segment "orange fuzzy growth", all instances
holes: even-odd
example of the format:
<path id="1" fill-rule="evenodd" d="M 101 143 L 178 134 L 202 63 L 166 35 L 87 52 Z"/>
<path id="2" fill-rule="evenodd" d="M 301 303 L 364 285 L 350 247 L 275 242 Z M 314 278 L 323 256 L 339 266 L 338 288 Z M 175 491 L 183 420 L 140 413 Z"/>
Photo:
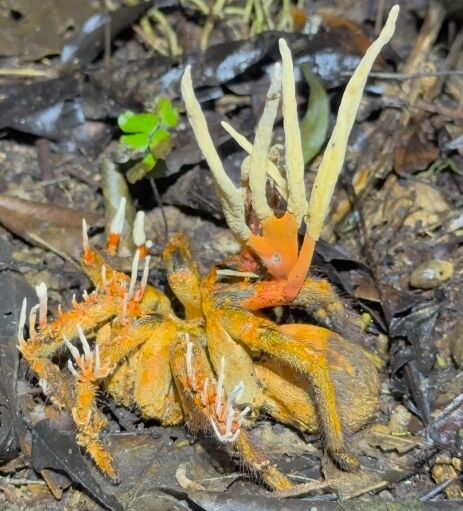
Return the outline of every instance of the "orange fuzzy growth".
<path id="1" fill-rule="evenodd" d="M 103 296 L 95 297 L 91 296 L 86 302 L 76 304 L 70 311 L 60 313 L 58 318 L 45 329 L 43 333 L 53 338 L 58 339 L 64 336 L 68 337 L 72 337 L 76 335 L 76 325 L 80 325 L 84 331 L 95 328 L 98 325 L 104 323 L 110 319 L 121 310 L 121 303 L 110 296 Z"/>
<path id="2" fill-rule="evenodd" d="M 145 244 L 138 246 L 135 248 L 138 250 L 140 258 L 142 261 L 149 255 L 149 250 Z"/>
<path id="3" fill-rule="evenodd" d="M 73 417 L 76 424 L 84 425 L 88 423 L 90 419 L 92 411 L 95 405 L 95 389 L 93 384 L 89 382 L 81 380 L 79 385 L 76 388 L 76 404 L 72 411 Z"/>
<path id="4" fill-rule="evenodd" d="M 287 212 L 280 218 L 273 216 L 266 218 L 261 221 L 263 236 L 252 234 L 246 243 L 246 246 L 252 249 L 261 259 L 271 275 L 277 279 L 286 279 L 296 264 L 298 259 L 298 227 L 296 217 L 290 213 Z"/>
<path id="5" fill-rule="evenodd" d="M 117 253 L 117 251 L 121 237 L 119 233 L 110 233 L 108 237 L 107 245 L 107 249 L 108 253 L 112 256 L 115 256 Z"/>
<path id="6" fill-rule="evenodd" d="M 90 266 L 94 264 L 96 259 L 96 254 L 94 250 L 90 248 L 86 250 L 85 251 L 83 255 L 83 261 L 86 265 Z"/>

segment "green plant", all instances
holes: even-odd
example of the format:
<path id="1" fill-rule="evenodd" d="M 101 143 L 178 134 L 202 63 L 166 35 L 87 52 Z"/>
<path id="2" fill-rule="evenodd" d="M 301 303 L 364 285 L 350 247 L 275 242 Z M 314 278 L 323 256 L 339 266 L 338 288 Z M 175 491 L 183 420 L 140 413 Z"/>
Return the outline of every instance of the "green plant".
<path id="1" fill-rule="evenodd" d="M 168 98 L 160 98 L 152 112 L 137 113 L 130 111 L 126 111 L 118 117 L 118 124 L 123 134 L 120 138 L 120 143 L 131 151 L 130 160 L 137 160 L 127 173 L 127 180 L 132 183 L 138 181 L 155 168 L 158 161 L 166 158 L 173 146 L 171 130 L 177 127 L 179 120 L 179 114 L 178 109 L 174 107 Z"/>

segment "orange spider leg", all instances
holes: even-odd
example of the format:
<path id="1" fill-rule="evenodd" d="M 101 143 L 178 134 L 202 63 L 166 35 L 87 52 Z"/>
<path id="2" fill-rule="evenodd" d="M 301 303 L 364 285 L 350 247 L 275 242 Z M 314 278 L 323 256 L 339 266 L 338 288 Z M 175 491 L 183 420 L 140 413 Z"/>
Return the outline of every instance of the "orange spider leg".
<path id="1" fill-rule="evenodd" d="M 329 339 L 325 346 L 320 341 L 319 330 L 315 327 L 299 325 L 288 325 L 279 328 L 282 332 L 291 335 L 306 345 L 307 349 L 327 358 L 331 379 L 335 388 L 337 409 L 343 425 L 348 431 L 358 431 L 370 420 L 376 416 L 379 402 L 379 379 L 374 363 L 366 352 L 360 346 L 353 344 L 334 334 Z M 293 426 L 302 431 L 316 432 L 319 428 L 319 422 L 313 400 L 313 390 L 309 380 L 294 372 L 290 366 L 272 359 L 263 359 L 256 364 L 256 370 L 259 380 L 263 382 L 265 388 L 263 408 L 279 421 Z"/>
<path id="2" fill-rule="evenodd" d="M 192 259 L 189 247 L 189 242 L 185 235 L 179 234 L 172 239 L 167 246 L 164 252 L 163 257 L 167 272 L 168 281 L 171 288 L 184 307 L 186 319 L 191 320 L 202 319 L 201 294 L 201 279 L 197 265 Z"/>
<path id="3" fill-rule="evenodd" d="M 172 375 L 169 362 L 170 358 L 170 347 L 176 340 L 179 334 L 177 326 L 172 320 L 160 324 L 153 334 L 141 348 L 138 360 L 138 366 L 136 370 L 134 394 L 135 402 L 145 417 L 158 420 L 164 425 L 173 425 L 181 422 L 183 415 L 179 403 L 172 399 Z"/>
<path id="4" fill-rule="evenodd" d="M 208 351 L 209 357 L 216 373 L 220 371 L 222 357 L 226 352 L 226 357 L 227 363 L 224 372 L 224 387 L 226 392 L 230 393 L 234 387 L 237 381 L 242 381 L 244 385 L 244 390 L 241 398 L 238 403 L 246 403 L 251 405 L 253 415 L 257 416 L 259 404 L 262 398 L 262 389 L 257 377 L 253 360 L 246 348 L 232 338 L 213 314 L 208 315 L 206 326 L 206 333 L 208 341 Z"/>
<path id="5" fill-rule="evenodd" d="M 314 394 L 327 449 L 340 467 L 346 470 L 353 470 L 359 467 L 358 460 L 346 450 L 344 443 L 343 429 L 336 405 L 336 396 L 330 376 L 328 362 L 323 350 L 333 333 L 320 327 L 310 327 L 313 336 L 321 346 L 320 350 L 310 349 L 304 341 L 307 331 L 307 325 L 292 325 L 286 332 L 292 332 L 290 336 L 284 333 L 270 321 L 255 317 L 252 313 L 237 309 L 224 310 L 217 309 L 215 313 L 218 319 L 233 339 L 253 348 L 260 349 L 277 359 L 285 362 L 308 378 L 314 390 Z"/>
<path id="6" fill-rule="evenodd" d="M 223 387 L 225 364 L 226 359 L 222 358 L 221 367 L 216 380 L 211 370 L 205 354 L 199 343 L 188 335 L 172 346 L 171 355 L 171 364 L 183 407 L 189 426 L 196 431 L 212 430 L 218 440 L 222 443 L 230 443 L 235 445 L 240 453 L 244 462 L 259 473 L 263 479 L 272 489 L 283 490 L 293 487 L 292 483 L 272 465 L 264 453 L 253 444 L 245 431 L 240 428 L 244 418 L 250 411 L 249 406 L 240 412 L 234 408 L 243 390 L 243 382 L 239 382 L 227 397 Z"/>
<path id="7" fill-rule="evenodd" d="M 95 345 L 94 351 L 91 350 L 87 340 L 80 326 L 78 330 L 83 350 L 83 355 L 80 354 L 79 350 L 66 340 L 66 344 L 71 353 L 77 368 L 72 361 L 68 359 L 68 369 L 76 377 L 75 396 L 75 403 L 72 409 L 72 415 L 78 431 L 77 441 L 90 455 L 99 469 L 114 482 L 118 482 L 114 461 L 110 453 L 103 445 L 99 437 L 100 433 L 107 425 L 106 418 L 97 410 L 96 396 L 99 385 L 99 381 L 107 377 L 110 371 L 109 366 L 102 366 L 99 351 L 99 346 Z"/>
<path id="8" fill-rule="evenodd" d="M 31 309 L 29 317 L 29 339 L 25 340 L 23 332 L 26 321 L 26 314 L 27 302 L 24 300 L 21 312 L 18 331 L 19 348 L 23 356 L 37 376 L 46 394 L 50 396 L 54 403 L 59 406 L 68 408 L 72 403 L 72 393 L 68 384 L 61 374 L 59 369 L 51 360 L 54 354 L 63 346 L 65 337 L 74 337 L 76 333 L 76 325 L 80 325 L 84 331 L 88 331 L 105 322 L 118 313 L 122 302 L 113 297 L 107 296 L 85 295 L 83 302 L 78 303 L 74 300 L 72 309 L 67 312 L 60 312 L 56 321 L 48 322 L 47 315 L 47 288 L 43 283 L 37 287 L 39 304 Z M 37 330 L 35 325 L 37 311 L 39 311 L 39 325 Z"/>

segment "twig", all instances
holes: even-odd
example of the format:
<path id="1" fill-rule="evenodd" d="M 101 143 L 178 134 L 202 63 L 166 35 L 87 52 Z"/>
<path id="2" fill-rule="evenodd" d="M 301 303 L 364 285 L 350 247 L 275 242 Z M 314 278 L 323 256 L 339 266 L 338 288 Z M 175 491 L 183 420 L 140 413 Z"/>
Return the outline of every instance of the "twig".
<path id="1" fill-rule="evenodd" d="M 15 478 L 15 479 L 7 477 L 0 476 L 0 484 L 6 484 L 15 486 L 34 485 L 46 485 L 46 482 L 41 480 L 31 480 L 23 478 Z"/>
<path id="2" fill-rule="evenodd" d="M 423 502 L 427 501 L 433 498 L 439 494 L 449 486 L 460 478 L 456 478 L 458 479 L 449 479 L 440 484 L 424 495 L 420 498 L 420 501 Z"/>
<path id="3" fill-rule="evenodd" d="M 58 77 L 58 70 L 54 69 L 45 69 L 19 68 L 0 68 L 0 76 L 9 76 L 25 78 L 47 78 L 52 79 Z"/>
<path id="4" fill-rule="evenodd" d="M 369 76 L 373 78 L 377 78 L 381 79 L 402 81 L 425 78 L 432 77 L 462 76 L 463 76 L 463 70 L 447 70 L 445 71 L 424 72 L 410 73 L 398 73 L 376 72 L 371 72 Z M 350 78 L 350 73 L 342 73 L 343 76 L 349 76 Z"/>

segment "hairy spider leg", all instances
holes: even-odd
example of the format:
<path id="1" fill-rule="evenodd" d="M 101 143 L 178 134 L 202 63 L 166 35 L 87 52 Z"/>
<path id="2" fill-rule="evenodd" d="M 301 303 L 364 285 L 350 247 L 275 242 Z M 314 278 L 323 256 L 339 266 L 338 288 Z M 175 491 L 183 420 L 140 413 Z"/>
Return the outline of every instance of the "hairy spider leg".
<path id="1" fill-rule="evenodd" d="M 219 442 L 232 444 L 237 448 L 244 462 L 261 475 L 266 484 L 273 489 L 280 490 L 291 488 L 293 484 L 282 474 L 275 467 L 258 447 L 252 442 L 247 434 L 242 428 L 243 419 L 250 411 L 250 406 L 240 411 L 235 409 L 235 405 L 244 386 L 243 382 L 239 382 L 228 396 L 223 387 L 223 372 L 225 368 L 225 358 L 222 359 L 221 367 L 216 378 L 210 367 L 205 353 L 198 341 L 193 336 L 183 336 L 171 349 L 171 364 L 180 396 L 188 425 L 194 431 L 203 432 L 207 430 L 212 431 Z"/>
<path id="2" fill-rule="evenodd" d="M 99 348 L 97 343 L 92 351 L 82 330 L 79 326 L 78 329 L 79 336 L 83 349 L 82 356 L 78 349 L 66 340 L 66 344 L 75 362 L 70 359 L 68 363 L 69 370 L 76 380 L 75 387 L 75 403 L 71 410 L 77 430 L 77 441 L 89 454 L 99 469 L 111 479 L 114 483 L 118 482 L 115 466 L 112 456 L 102 443 L 100 439 L 100 434 L 107 424 L 106 418 L 98 411 L 96 398 L 100 381 L 108 376 L 111 367 L 101 364 Z"/>
<path id="3" fill-rule="evenodd" d="M 198 267 L 196 263 L 192 258 L 188 240 L 186 236 L 182 234 L 178 234 L 171 239 L 164 252 L 163 258 L 167 273 L 168 282 L 175 295 L 183 305 L 185 312 L 185 318 L 188 320 L 198 320 L 202 318 L 201 289 L 201 279 Z"/>
<path id="4" fill-rule="evenodd" d="M 343 427 L 350 432 L 356 432 L 377 415 L 379 403 L 379 378 L 375 365 L 363 348 L 346 340 L 335 334 L 325 338 L 326 343 L 320 338 L 318 328 L 310 325 L 285 325 L 278 328 L 283 333 L 292 336 L 305 344 L 308 350 L 328 359 L 329 371 L 335 390 L 337 408 Z M 256 373 L 265 390 L 262 408 L 279 422 L 293 426 L 302 431 L 313 433 L 320 430 L 320 422 L 313 389 L 310 381 L 294 371 L 290 366 L 274 359 L 268 358 L 255 363 Z"/>
<path id="5" fill-rule="evenodd" d="M 345 446 L 342 424 L 337 410 L 335 393 L 329 370 L 327 356 L 321 351 L 314 350 L 307 346 L 305 339 L 304 325 L 293 325 L 290 335 L 284 333 L 273 323 L 244 310 L 236 308 L 215 308 L 213 303 L 207 314 L 208 319 L 212 317 L 223 326 L 232 339 L 254 349 L 259 349 L 275 358 L 284 362 L 303 375 L 308 378 L 314 391 L 317 409 L 325 439 L 326 448 L 339 466 L 345 470 L 353 470 L 359 468 L 359 462 L 353 455 L 348 452 Z M 314 339 L 324 347 L 333 334 L 329 331 L 320 327 L 313 327 Z M 300 340 L 296 337 L 300 328 Z"/>

